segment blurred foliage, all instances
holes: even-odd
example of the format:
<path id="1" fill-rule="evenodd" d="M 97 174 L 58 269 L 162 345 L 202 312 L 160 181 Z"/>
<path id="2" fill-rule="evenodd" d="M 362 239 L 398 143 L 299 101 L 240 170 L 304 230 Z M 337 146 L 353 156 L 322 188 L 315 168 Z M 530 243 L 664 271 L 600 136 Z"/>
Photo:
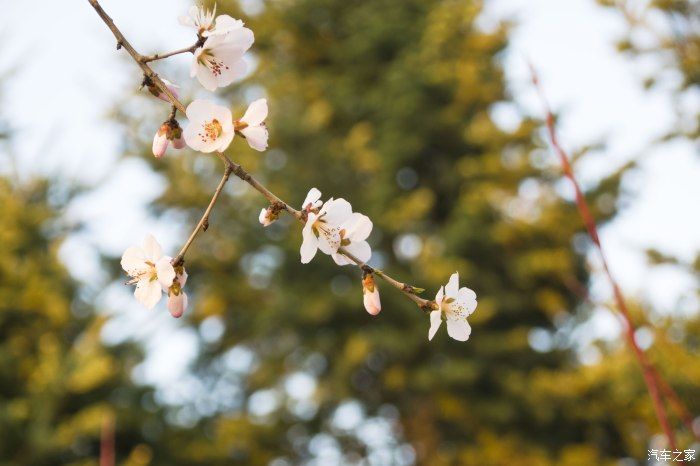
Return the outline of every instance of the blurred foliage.
<path id="1" fill-rule="evenodd" d="M 265 94 L 270 102 L 271 149 L 260 155 L 238 138 L 228 152 L 287 201 L 299 205 L 309 188 L 316 185 L 328 197 L 345 197 L 374 220 L 374 263 L 401 279 L 425 288 L 430 298 L 455 269 L 480 298 L 468 343 L 451 341 L 443 331 L 427 342 L 428 319 L 408 299 L 379 282 L 384 310 L 375 318 L 363 311 L 359 271 L 340 267 L 321 254 L 309 265 L 299 264 L 300 227 L 287 216 L 263 230 L 257 221 L 263 198 L 235 178 L 211 217 L 211 226 L 187 255 L 191 305 L 182 322 L 196 330 L 201 347 L 189 381 L 179 389 L 180 405 L 165 407 L 149 388 L 135 386 L 128 375 L 143 356 L 133 345 L 103 346 L 99 337 L 104 320 L 59 260 L 58 251 L 69 229 L 60 219 L 73 194 L 45 180 L 20 184 L 0 177 L 0 465 L 97 465 L 99 434 L 104 419 L 116 419 L 117 464 L 198 466 L 318 464 L 429 465 L 613 465 L 626 456 L 641 464 L 658 428 L 637 364 L 622 342 L 598 341 L 587 325 L 591 309 L 581 293 L 590 281 L 585 259 L 588 243 L 574 205 L 561 197 L 563 179 L 556 161 L 536 134 L 539 124 L 521 115 L 506 91 L 500 57 L 507 44 L 507 25 L 486 32 L 475 25 L 483 5 L 477 0 L 289 0 L 241 5 L 231 0 L 219 2 L 219 12 L 243 18 L 255 32 L 257 67 L 251 77 L 222 96 L 241 114 L 249 100 Z M 197 220 L 221 174 L 216 158 L 183 150 L 156 161 L 150 153 L 151 137 L 169 109 L 161 102 L 142 96 L 121 101 L 117 117 L 124 125 L 124 153 L 145 159 L 170 182 L 154 208 L 156 214 L 176 213 L 190 224 Z M 654 314 L 641 303 L 633 303 L 634 316 L 654 343 L 649 355 L 693 411 L 700 412 L 699 319 Z M 619 205 L 620 181 L 631 164 L 588 186 L 587 197 L 600 224 L 613 218 Z M 697 20 L 691 2 L 655 2 L 657 10 Z M 649 251 L 650 261 L 698 271 L 700 261 L 686 265 L 657 251 Z M 686 78 L 679 92 L 698 84 L 691 64 L 675 63 Z M 499 109 L 516 116 L 510 125 L 496 119 Z M 603 356 L 597 363 L 581 364 L 582 355 Z M 691 446 L 689 434 L 683 431 L 680 445 Z"/>
<path id="2" fill-rule="evenodd" d="M 299 205 L 309 188 L 316 185 L 327 197 L 343 197 L 374 220 L 373 261 L 397 277 L 435 292 L 455 270 L 479 296 L 479 308 L 470 320 L 474 331 L 468 343 L 453 342 L 443 333 L 427 343 L 428 319 L 399 293 L 381 284 L 383 311 L 373 319 L 362 309 L 359 271 L 338 267 L 321 254 L 308 265 L 299 264 L 300 227 L 287 217 L 262 230 L 256 216 L 265 204 L 259 195 L 235 178 L 227 187 L 228 198 L 216 206 L 209 229 L 187 256 L 192 307 L 183 318 L 199 329 L 202 351 L 193 369 L 200 387 L 177 411 L 194 436 L 179 450 L 181 465 L 275 464 L 369 464 L 476 465 L 543 465 L 616 464 L 620 458 L 646 459 L 647 441 L 659 432 L 640 372 L 624 345 L 592 341 L 587 349 L 606 356 L 599 365 L 582 366 L 578 357 L 591 307 L 573 292 L 589 283 L 584 255 L 588 242 L 574 205 L 561 199 L 561 170 L 536 135 L 538 124 L 521 115 L 507 130 L 493 117 L 496 107 L 519 114 L 505 89 L 500 55 L 507 43 L 507 26 L 484 32 L 475 25 L 482 2 L 446 0 L 377 0 L 371 1 L 293 0 L 256 4 L 261 10 L 247 16 L 236 1 L 218 2 L 219 12 L 243 17 L 256 34 L 256 70 L 248 80 L 223 92 L 238 114 L 251 99 L 265 95 L 270 103 L 271 150 L 259 155 L 238 138 L 227 152 L 287 201 Z M 126 153 L 142 155 L 171 181 L 155 210 L 180 212 L 193 224 L 198 218 L 221 174 L 215 158 L 186 152 L 154 160 L 149 145 L 158 121 L 135 119 L 125 103 Z M 699 377 L 669 362 L 697 358 L 697 346 L 674 343 L 675 355 L 659 361 L 697 413 Z M 587 195 L 600 224 L 615 216 L 621 179 L 631 163 L 588 189 Z M 154 101 L 165 118 L 167 109 Z"/>
<path id="3" fill-rule="evenodd" d="M 693 0 L 597 0 L 601 4 L 621 14 L 628 26 L 627 31 L 618 43 L 619 50 L 638 60 L 646 74 L 644 82 L 646 87 L 651 88 L 661 83 L 664 87 L 672 86 L 676 94 L 676 110 L 678 114 L 678 123 L 666 138 L 681 136 L 696 139 L 700 136 L 700 114 L 697 103 L 697 93 L 700 89 L 700 2 Z M 655 66 L 648 66 L 650 58 L 658 62 Z"/>
<path id="4" fill-rule="evenodd" d="M 66 234 L 74 230 L 62 218 L 65 206 L 72 198 L 72 191 L 57 182 L 38 179 L 22 182 L 0 177 L 0 387 L 0 465 L 76 465 L 98 465 L 100 431 L 104 422 L 116 418 L 117 456 L 123 458 L 138 456 L 152 437 L 148 433 L 163 431 L 163 411 L 151 401 L 147 410 L 141 401 L 154 399 L 150 389 L 134 386 L 130 376 L 131 370 L 142 358 L 141 352 L 133 345 L 106 346 L 101 342 L 100 333 L 105 319 L 82 297 L 81 288 L 59 260 L 59 250 Z M 166 460 L 157 464 L 167 464 L 167 449 L 162 445 L 159 449 Z M 123 464 L 138 465 L 149 463 L 131 461 Z"/>

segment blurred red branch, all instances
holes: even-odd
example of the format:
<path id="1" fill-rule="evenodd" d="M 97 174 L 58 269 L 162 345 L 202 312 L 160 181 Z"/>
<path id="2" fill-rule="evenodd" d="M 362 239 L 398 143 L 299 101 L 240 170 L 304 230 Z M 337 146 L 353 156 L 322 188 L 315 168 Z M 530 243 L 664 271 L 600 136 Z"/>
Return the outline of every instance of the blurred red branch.
<path id="1" fill-rule="evenodd" d="M 115 442 L 114 419 L 111 415 L 107 415 L 103 418 L 103 422 L 101 430 L 100 443 L 100 466 L 115 466 Z"/>
<path id="2" fill-rule="evenodd" d="M 693 428 L 693 416 L 682 401 L 675 391 L 658 372 L 654 366 L 650 364 L 649 367 L 662 391 L 664 396 L 676 413 L 677 417 L 679 418 L 686 428 L 696 439 L 700 440 L 700 432 Z M 583 301 L 587 302 L 592 306 L 604 306 L 609 309 L 614 313 L 614 309 L 607 304 L 594 302 L 585 286 L 574 277 L 570 276 L 565 279 L 565 286 Z"/>
<path id="3" fill-rule="evenodd" d="M 534 67 L 530 65 L 532 83 L 536 89 L 545 113 L 546 130 L 552 147 L 558 157 L 565 175 L 570 180 L 575 192 L 575 201 L 588 233 L 601 259 L 605 275 L 613 291 L 614 299 L 618 310 L 625 324 L 625 336 L 641 369 L 646 386 L 652 399 L 654 410 L 658 421 L 668 440 L 670 448 L 677 450 L 675 434 L 669 422 L 660 387 L 661 384 L 666 395 L 672 394 L 671 399 L 675 405 L 683 406 L 681 401 L 666 382 L 659 383 L 662 379 L 643 351 L 639 346 L 635 337 L 635 329 L 631 314 L 618 284 L 611 272 L 600 240 L 596 224 L 584 195 L 575 176 L 567 154 L 559 143 L 554 116 L 547 102 Z M 680 412 L 687 413 L 687 409 L 683 408 Z M 690 425 L 691 433 L 695 434 Z"/>

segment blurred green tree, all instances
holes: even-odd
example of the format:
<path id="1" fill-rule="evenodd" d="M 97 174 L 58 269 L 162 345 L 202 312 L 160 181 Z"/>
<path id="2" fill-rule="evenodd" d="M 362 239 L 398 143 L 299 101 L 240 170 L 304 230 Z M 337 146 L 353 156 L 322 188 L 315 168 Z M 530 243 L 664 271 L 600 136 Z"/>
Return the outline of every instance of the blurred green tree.
<path id="1" fill-rule="evenodd" d="M 426 288 L 431 296 L 454 270 L 479 296 L 479 307 L 470 320 L 474 331 L 468 343 L 454 342 L 443 333 L 427 343 L 428 318 L 398 293 L 380 285 L 384 309 L 377 318 L 363 312 L 359 271 L 350 267 L 340 268 L 321 254 L 309 265 L 300 264 L 297 251 L 301 240 L 298 226 L 288 216 L 262 231 L 256 217 L 265 202 L 242 182 L 234 179 L 227 187 L 228 198 L 216 206 L 209 229 L 187 256 L 192 307 L 185 317 L 200 330 L 202 350 L 193 370 L 201 384 L 195 405 L 180 408 L 198 419 L 191 439 L 179 445 L 179 462 L 190 465 L 272 464 L 357 464 L 367 457 L 371 464 L 480 465 L 543 465 L 616 464 L 621 457 L 646 458 L 647 441 L 658 429 L 637 367 L 624 351 L 610 364 L 584 368 L 578 360 L 576 330 L 588 316 L 589 306 L 572 291 L 589 281 L 585 263 L 586 239 L 575 206 L 561 197 L 559 167 L 536 136 L 537 124 L 520 114 L 506 91 L 499 55 L 507 44 L 507 26 L 486 31 L 476 25 L 482 2 L 446 0 L 379 0 L 369 1 L 296 0 L 245 5 L 260 8 L 247 23 L 256 33 L 257 68 L 251 78 L 224 96 L 239 106 L 263 93 L 271 103 L 271 149 L 262 154 L 249 150 L 244 142 L 236 140 L 228 152 L 286 200 L 299 205 L 310 187 L 316 186 L 328 197 L 345 197 L 374 220 L 373 261 L 397 277 Z M 150 139 L 159 123 L 136 121 L 125 112 L 128 153 L 140 153 L 171 180 L 157 207 L 181 212 L 194 223 L 220 176 L 216 158 L 187 153 L 156 160 L 150 156 Z M 631 165 L 625 166 L 586 191 L 598 222 L 604 223 L 615 214 L 621 176 Z M 237 2 L 219 2 L 219 12 L 244 17 Z"/>
<path id="2" fill-rule="evenodd" d="M 133 466 L 149 464 L 153 450 L 146 444 L 157 438 L 146 433 L 165 429 L 161 409 L 146 410 L 141 400 L 152 397 L 151 388 L 135 386 L 130 376 L 131 370 L 142 358 L 141 352 L 133 345 L 126 344 L 107 347 L 101 342 L 100 332 L 105 319 L 88 303 L 87 296 L 93 296 L 93 291 L 81 292 L 81 285 L 73 279 L 59 258 L 58 251 L 65 237 L 71 230 L 62 215 L 73 194 L 60 183 L 41 179 L 22 182 L 0 177 L 0 313 L 0 460 L 0 465 L 98 465 L 100 433 L 104 423 L 116 420 L 116 454 L 121 464 Z M 163 457 L 168 458 L 164 448 L 160 448 Z M 152 464 L 170 464 L 166 461 Z"/>

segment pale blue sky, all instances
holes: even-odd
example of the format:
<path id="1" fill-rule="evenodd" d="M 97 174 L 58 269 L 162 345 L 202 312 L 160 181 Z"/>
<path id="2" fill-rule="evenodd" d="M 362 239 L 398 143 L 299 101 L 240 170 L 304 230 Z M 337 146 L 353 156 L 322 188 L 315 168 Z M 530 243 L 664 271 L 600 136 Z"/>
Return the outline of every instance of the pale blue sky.
<path id="1" fill-rule="evenodd" d="M 534 114 L 541 112 L 528 79 L 525 56 L 536 66 L 553 109 L 562 113 L 560 128 L 563 146 L 574 149 L 603 137 L 609 143 L 605 151 L 589 156 L 577 169 L 584 183 L 594 180 L 628 160 L 644 154 L 639 169 L 624 180 L 631 204 L 602 234 L 612 269 L 628 294 L 651 301 L 659 310 L 670 311 L 685 307 L 697 309 L 692 280 L 668 268 L 652 270 L 644 263 L 643 249 L 651 246 L 690 260 L 700 247 L 700 221 L 697 207 L 700 196 L 700 165 L 697 148 L 686 142 L 674 142 L 650 149 L 650 143 L 673 124 L 673 105 L 668 87 L 649 93 L 640 88 L 642 65 L 631 63 L 615 52 L 614 38 L 623 31 L 623 21 L 613 13 L 598 8 L 593 0 L 490 0 L 480 24 L 488 29 L 498 17 L 518 20 L 505 60 L 508 82 L 519 106 Z M 145 163 L 132 159 L 115 165 L 119 155 L 118 133 L 105 115 L 125 92 L 140 85 L 138 69 L 115 50 L 114 39 L 85 0 L 55 1 L 27 2 L 0 0 L 0 29 L 3 39 L 0 67 L 16 66 L 16 72 L 6 84 L 3 113 L 17 130 L 14 153 L 21 173 L 49 172 L 96 185 L 99 189 L 70 209 L 72 218 L 88 222 L 89 230 L 68 243 L 62 252 L 76 277 L 90 281 L 98 272 L 93 248 L 116 255 L 151 231 L 171 250 L 181 242 L 164 223 L 149 219 L 144 206 L 159 194 L 165 181 L 149 172 Z M 158 348 L 141 374 L 148 380 L 168 381 L 194 351 L 195 335 L 170 319 L 163 306 L 158 312 L 146 312 L 121 289 L 109 288 L 99 300 L 107 308 L 118 309 L 114 335 L 129 331 Z M 192 43 L 191 31 L 179 25 L 176 17 L 185 12 L 190 2 L 169 0 L 103 0 L 103 6 L 139 50 L 146 53 L 175 49 Z M 614 334 L 615 322 L 603 311 L 593 325 L 598 333 Z M 600 300 L 609 295 L 607 285 L 597 279 L 593 291 Z M 185 77 L 189 59 L 185 56 L 172 59 Z M 506 106 L 496 114 L 506 127 L 513 115 Z M 687 104 L 697 106 L 700 97 L 694 95 Z M 570 196 L 569 186 L 562 184 L 563 195 Z"/>

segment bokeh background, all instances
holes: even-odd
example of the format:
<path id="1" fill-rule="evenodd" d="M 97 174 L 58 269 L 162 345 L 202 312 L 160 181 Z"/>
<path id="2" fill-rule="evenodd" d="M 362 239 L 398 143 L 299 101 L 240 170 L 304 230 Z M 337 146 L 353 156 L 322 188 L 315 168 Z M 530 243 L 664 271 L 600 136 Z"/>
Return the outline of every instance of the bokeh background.
<path id="1" fill-rule="evenodd" d="M 633 309 L 638 340 L 693 413 L 700 413 L 699 201 L 700 5 L 694 0 L 536 0 L 250 0 L 217 2 L 219 11 L 245 20 L 255 33 L 248 78 L 212 96 L 190 79 L 187 55 L 155 65 L 159 73 L 182 86 L 184 96 L 216 99 L 241 113 L 248 102 L 263 96 L 270 100 L 271 149 L 260 155 L 238 138 L 227 152 L 292 204 L 299 204 L 312 185 L 328 196 L 345 197 L 374 220 L 372 263 L 433 293 L 454 270 L 480 296 L 468 343 L 451 341 L 443 331 L 428 344 L 427 318 L 397 292 L 382 287 L 383 311 L 374 319 L 363 310 L 358 272 L 320 256 L 304 267 L 298 261 L 299 227 L 286 217 L 262 231 L 256 217 L 265 202 L 242 182 L 233 180 L 187 260 L 191 306 L 181 320 L 173 320 L 163 306 L 147 312 L 134 299 L 117 262 L 122 251 L 152 232 L 174 253 L 207 202 L 222 169 L 214 158 L 184 150 L 156 161 L 149 152 L 153 134 L 168 113 L 168 106 L 138 89 L 141 77 L 86 1 L 65 2 L 0 0 L 0 121 L 0 465 L 98 465 L 101 440 L 114 443 L 118 465 L 647 465 L 647 449 L 665 446 L 638 368 L 624 342 L 601 269 L 577 214 L 571 191 L 543 137 L 540 107 L 528 79 L 527 61 L 537 68 L 601 230 L 611 265 Z M 103 0 L 102 5 L 143 54 L 174 49 L 193 43 L 192 32 L 176 23 L 191 3 L 171 0 Z M 700 449 L 691 434 L 676 424 L 681 447 Z"/>

